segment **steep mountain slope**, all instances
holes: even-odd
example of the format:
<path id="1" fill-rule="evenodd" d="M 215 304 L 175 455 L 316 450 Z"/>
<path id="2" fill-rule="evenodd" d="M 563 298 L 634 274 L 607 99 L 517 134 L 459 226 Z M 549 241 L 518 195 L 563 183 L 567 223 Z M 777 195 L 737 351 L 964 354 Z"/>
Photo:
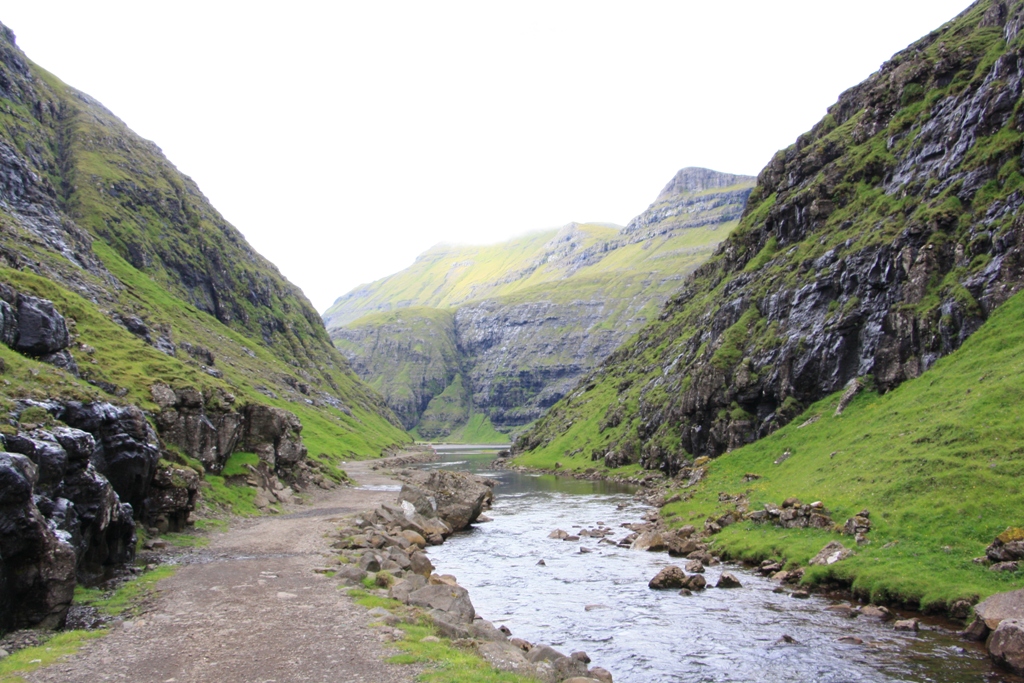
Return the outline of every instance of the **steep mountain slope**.
<path id="1" fill-rule="evenodd" d="M 1017 293 L 956 351 L 920 376 L 881 396 L 874 392 L 862 392 L 839 415 L 835 411 L 843 400 L 840 391 L 813 405 L 792 424 L 755 443 L 719 457 L 706 466 L 705 479 L 685 491 L 685 500 L 665 506 L 662 514 L 678 523 L 704 526 L 707 519 L 754 517 L 792 497 L 808 502 L 821 500 L 838 526 L 867 508 L 871 525 L 861 544 L 831 529 L 793 528 L 751 520 L 730 525 L 713 538 L 719 551 L 758 561 L 772 557 L 804 566 L 829 541 L 840 541 L 857 552 L 832 566 L 806 566 L 806 582 L 843 582 L 868 600 L 906 603 L 928 611 L 955 610 L 956 601 L 974 602 L 993 593 L 1020 587 L 1020 572 L 991 570 L 987 562 L 975 562 L 1007 527 L 1020 527 L 1024 494 L 1018 482 L 1024 473 L 1024 424 L 1019 417 L 1024 393 L 1024 293 Z"/>
<path id="2" fill-rule="evenodd" d="M 5 28 L 0 44 L 0 164 L 0 219 L 3 229 L 0 253 L 10 278 L 36 282 L 29 272 L 85 299 L 111 321 L 145 344 L 125 357 L 158 353 L 159 362 L 196 367 L 203 382 L 227 381 L 232 389 L 269 402 L 276 400 L 300 410 L 334 405 L 324 415 L 346 406 L 394 438 L 402 435 L 380 424 L 380 416 L 390 416 L 377 395 L 358 382 L 332 344 L 316 312 L 300 291 L 247 244 L 240 233 L 224 221 L 190 180 L 175 169 L 153 144 L 138 137 L 93 99 L 70 88 L 30 62 L 15 46 L 13 34 Z M 149 387 L 114 363 L 87 364 L 79 369 L 82 378 L 144 403 L 150 400 Z M 97 341 L 96 350 L 103 354 L 105 345 Z M 55 296 L 53 286 L 38 284 Z"/>
<path id="3" fill-rule="evenodd" d="M 312 305 L 209 204 L 190 179 L 180 174 L 153 144 L 138 137 L 98 103 L 33 65 L 17 47 L 12 31 L 0 25 L 0 405 L 4 411 L 0 459 L 0 627 L 60 624 L 76 580 L 104 574 L 104 567 L 129 561 L 134 554 L 136 521 L 164 531 L 186 525 L 199 495 L 234 503 L 251 512 L 285 488 L 279 477 L 299 487 L 340 479 L 342 458 L 372 456 L 408 437 L 381 397 L 357 378 L 334 347 Z M 230 491 L 219 473 L 255 483 Z"/>
<path id="4" fill-rule="evenodd" d="M 714 246 L 736 225 L 753 179 L 700 169 L 682 169 L 648 209 L 622 230 L 607 226 L 570 224 L 556 231 L 536 233 L 501 244 L 482 247 L 437 247 L 424 254 L 407 270 L 342 296 L 324 316 L 337 347 L 345 352 L 357 373 L 380 390 L 406 426 L 426 438 L 444 438 L 476 414 L 505 432 L 531 421 L 566 393 L 579 378 L 653 315 L 686 275 L 709 256 Z"/>
<path id="5" fill-rule="evenodd" d="M 814 402 L 859 378 L 884 392 L 919 374 L 959 346 L 1024 282 L 1021 152 L 1024 148 L 1022 92 L 1024 3 L 984 0 L 896 56 L 865 82 L 843 94 L 819 125 L 773 159 L 761 173 L 738 228 L 694 274 L 658 317 L 585 379 L 515 444 L 518 453 L 532 452 L 534 462 L 572 457 L 615 465 L 638 462 L 674 475 L 699 456 L 715 456 L 773 432 Z"/>

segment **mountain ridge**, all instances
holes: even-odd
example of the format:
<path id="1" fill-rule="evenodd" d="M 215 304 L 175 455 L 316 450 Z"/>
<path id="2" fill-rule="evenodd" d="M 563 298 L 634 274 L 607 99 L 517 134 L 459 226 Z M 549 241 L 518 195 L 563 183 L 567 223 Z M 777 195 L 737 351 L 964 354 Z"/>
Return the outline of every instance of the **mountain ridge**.
<path id="1" fill-rule="evenodd" d="M 483 415 L 498 430 L 507 433 L 533 420 L 568 391 L 578 377 L 615 348 L 630 331 L 654 315 L 661 303 L 676 289 L 682 277 L 710 254 L 711 247 L 725 236 L 739 218 L 753 178 L 688 167 L 676 174 L 655 201 L 625 228 L 576 223 L 483 247 L 435 247 L 419 257 L 411 268 L 349 293 L 323 316 L 332 337 L 360 375 L 383 393 L 390 406 L 402 416 L 404 426 L 425 438 L 444 438 L 473 415 Z M 423 415 L 436 413 L 429 403 L 457 381 L 462 410 L 454 410 L 451 391 L 443 397 L 445 419 L 419 424 Z M 430 333 L 446 350 L 423 351 L 430 343 L 429 335 L 415 332 L 417 327 Z M 448 326 L 442 331 L 437 326 L 442 310 Z M 388 374 L 395 367 L 402 369 L 393 380 Z M 436 308 L 437 313 L 428 313 L 424 306 Z"/>

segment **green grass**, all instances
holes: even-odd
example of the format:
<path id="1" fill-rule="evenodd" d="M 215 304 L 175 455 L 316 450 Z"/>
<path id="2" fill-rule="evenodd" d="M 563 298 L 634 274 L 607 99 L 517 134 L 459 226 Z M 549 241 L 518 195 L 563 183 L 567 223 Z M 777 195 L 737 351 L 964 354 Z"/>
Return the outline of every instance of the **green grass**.
<path id="1" fill-rule="evenodd" d="M 144 603 L 155 594 L 158 582 L 173 575 L 178 568 L 174 566 L 161 566 L 124 583 L 112 591 L 76 586 L 74 597 L 75 603 L 93 607 L 105 615 L 130 617 L 134 616 L 144 607 Z"/>
<path id="2" fill-rule="evenodd" d="M 166 541 L 170 545 L 176 547 L 185 548 L 206 547 L 209 543 L 209 538 L 203 535 L 192 533 L 180 532 L 178 533 L 165 533 L 160 536 L 160 540 Z"/>
<path id="3" fill-rule="evenodd" d="M 488 417 L 481 413 L 473 413 L 467 423 L 453 431 L 444 441 L 450 443 L 483 444 L 509 444 L 509 436 L 496 430 Z"/>
<path id="4" fill-rule="evenodd" d="M 225 463 L 221 473 L 222 477 L 243 476 L 250 474 L 249 467 L 256 467 L 259 463 L 259 457 L 253 453 L 237 452 L 230 455 Z"/>
<path id="5" fill-rule="evenodd" d="M 245 517 L 258 515 L 262 512 L 255 506 L 256 489 L 246 485 L 234 485 L 227 483 L 224 477 L 208 474 L 204 476 L 201 488 L 202 500 L 207 504 L 226 513 Z"/>
<path id="6" fill-rule="evenodd" d="M 536 683 L 536 679 L 509 673 L 497 671 L 478 655 L 470 650 L 453 647 L 450 640 L 446 638 L 424 641 L 429 636 L 439 637 L 437 631 L 423 618 L 416 623 L 399 623 L 398 628 L 405 632 L 405 638 L 394 645 L 403 653 L 390 657 L 387 662 L 399 664 L 426 664 L 426 669 L 417 678 L 425 683 Z M 380 607 L 399 614 L 405 608 L 400 601 L 371 594 L 359 589 L 349 589 L 348 593 L 357 603 L 369 609 Z"/>
<path id="7" fill-rule="evenodd" d="M 856 547 L 852 538 L 814 530 L 792 530 L 744 522 L 727 528 L 715 537 L 716 547 L 732 556 L 756 561 L 772 557 L 803 565 L 829 540 L 840 540 L 857 551 L 853 557 L 827 568 L 811 567 L 804 580 L 811 583 L 833 580 L 849 583 L 856 592 L 874 600 L 899 602 L 926 609 L 942 609 L 958 599 L 972 599 L 1019 587 L 1024 579 L 1019 573 L 996 573 L 972 562 L 1008 526 L 1024 526 L 1024 423 L 1021 412 L 1024 396 L 1024 295 L 1018 294 L 994 312 L 990 320 L 959 349 L 921 376 L 882 396 L 869 391 L 857 397 L 840 417 L 833 416 L 839 393 L 814 404 L 788 426 L 770 436 L 710 462 L 706 479 L 694 490 L 692 499 L 668 505 L 661 512 L 674 524 L 697 523 L 726 512 L 719 493 L 748 495 L 751 510 L 795 496 L 806 502 L 822 500 L 838 524 L 865 507 L 871 511 L 870 545 Z M 792 455 L 780 465 L 772 464 L 786 450 Z M 746 473 L 761 475 L 755 482 L 743 482 Z M 814 416 L 817 422 L 801 426 Z"/>
<path id="8" fill-rule="evenodd" d="M 65 657 L 75 653 L 90 641 L 106 635 L 107 631 L 103 629 L 93 631 L 75 630 L 58 633 L 40 645 L 22 649 L 0 660 L 0 683 L 24 683 L 25 679 L 21 675 L 53 664 Z"/>

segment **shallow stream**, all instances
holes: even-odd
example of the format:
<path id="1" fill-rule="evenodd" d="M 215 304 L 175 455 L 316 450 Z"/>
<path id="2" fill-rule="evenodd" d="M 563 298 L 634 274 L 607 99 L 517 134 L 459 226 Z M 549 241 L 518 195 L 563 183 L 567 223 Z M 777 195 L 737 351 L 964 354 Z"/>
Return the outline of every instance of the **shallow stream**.
<path id="1" fill-rule="evenodd" d="M 851 619 L 826 610 L 839 602 L 818 596 L 803 600 L 773 591 L 777 584 L 735 564 L 706 568 L 709 589 L 684 598 L 675 591 L 653 591 L 646 584 L 664 565 L 685 563 L 664 553 L 641 552 L 599 543 L 597 537 L 571 542 L 548 539 L 549 532 L 559 528 L 573 534 L 602 525 L 615 531 L 607 538 L 617 541 L 631 532 L 620 525 L 639 521 L 650 508 L 636 502 L 629 488 L 617 484 L 488 469 L 496 449 L 483 447 L 437 446 L 441 461 L 428 465 L 476 472 L 498 479 L 490 523 L 479 524 L 429 551 L 441 573 L 453 574 L 468 589 L 478 613 L 497 624 L 506 624 L 514 635 L 536 643 L 547 643 L 564 652 L 586 650 L 595 665 L 611 670 L 617 683 L 706 682 L 876 682 L 903 681 L 947 683 L 973 681 L 1020 683 L 1020 679 L 994 669 L 982 647 L 957 639 L 953 624 L 923 620 L 926 629 L 916 634 L 893 631 L 893 626 L 862 617 Z M 742 589 L 711 589 L 722 571 L 730 571 L 742 581 Z M 840 638 L 857 638 L 863 643 L 841 642 Z M 781 641 L 787 635 L 796 642 Z"/>

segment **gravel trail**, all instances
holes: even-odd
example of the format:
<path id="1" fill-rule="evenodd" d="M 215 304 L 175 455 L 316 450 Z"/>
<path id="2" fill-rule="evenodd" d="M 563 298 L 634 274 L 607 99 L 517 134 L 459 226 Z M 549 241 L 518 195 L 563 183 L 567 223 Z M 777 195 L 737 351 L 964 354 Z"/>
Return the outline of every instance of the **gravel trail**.
<path id="1" fill-rule="evenodd" d="M 234 521 L 227 532 L 211 534 L 209 546 L 196 550 L 172 577 L 158 584 L 159 594 L 147 612 L 123 624 L 104 637 L 86 645 L 79 653 L 23 677 L 35 683 L 118 681 L 138 683 L 190 683 L 210 681 L 248 683 L 320 682 L 343 683 L 412 683 L 419 670 L 414 666 L 386 664 L 384 659 L 394 653 L 379 631 L 367 626 L 372 619 L 337 586 L 337 582 L 315 572 L 331 555 L 329 534 L 343 517 L 395 499 L 396 492 L 375 488 L 398 484 L 372 469 L 381 460 L 345 464 L 346 471 L 364 488 L 340 487 L 330 491 L 318 491 L 311 503 L 289 507 L 282 515 Z"/>

